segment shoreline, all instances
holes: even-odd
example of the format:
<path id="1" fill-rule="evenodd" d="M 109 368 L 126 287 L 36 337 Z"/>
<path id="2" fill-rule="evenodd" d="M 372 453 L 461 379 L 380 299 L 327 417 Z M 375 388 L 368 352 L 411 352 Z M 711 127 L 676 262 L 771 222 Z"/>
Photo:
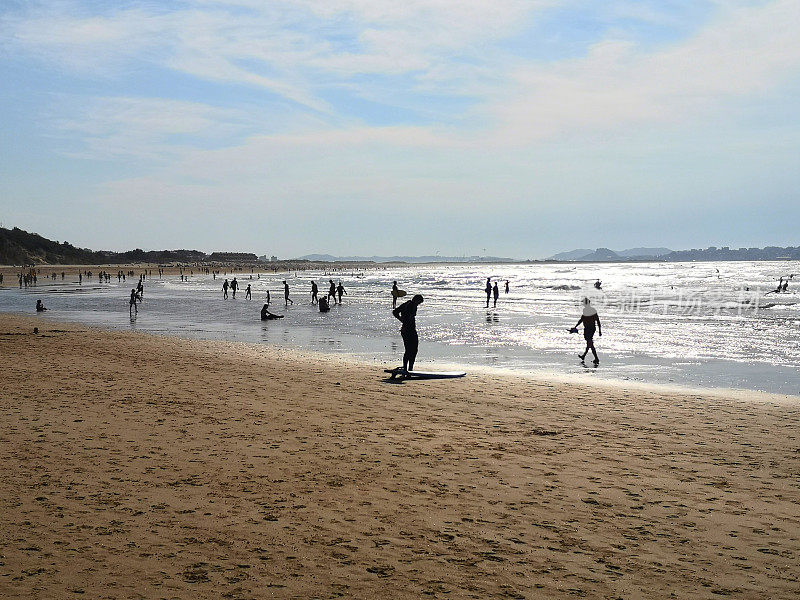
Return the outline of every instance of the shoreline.
<path id="1" fill-rule="evenodd" d="M 435 370 L 466 370 L 469 375 L 481 374 L 487 376 L 497 376 L 526 381 L 585 386 L 614 390 L 629 390 L 658 393 L 672 393 L 680 395 L 724 397 L 747 401 L 786 403 L 800 402 L 800 394 L 784 394 L 754 389 L 721 387 L 704 387 L 687 383 L 670 383 L 618 378 L 588 374 L 560 373 L 554 370 L 540 369 L 525 370 L 498 366 L 469 364 L 444 360 L 436 363 Z M 173 333 L 134 331 L 77 321 L 61 321 L 48 315 L 41 317 L 22 312 L 0 311 L 0 318 L 4 315 L 33 319 L 44 318 L 46 323 L 63 326 L 81 327 L 106 332 L 123 333 L 127 332 L 137 335 L 151 336 L 214 344 L 233 344 L 256 349 L 264 347 L 306 360 L 313 360 L 323 357 L 365 367 L 375 367 L 379 359 L 369 360 L 356 353 L 343 351 L 329 352 L 284 346 L 267 342 L 252 342 L 201 338 Z M 397 364 L 380 362 L 381 368 L 392 368 Z M 399 365 L 402 352 L 396 361 Z"/>
<path id="2" fill-rule="evenodd" d="M 711 596 L 793 598 L 800 573 L 800 493 L 795 478 L 800 469 L 800 408 L 794 403 L 742 401 L 728 397 L 577 385 L 482 374 L 460 380 L 385 384 L 381 368 L 335 357 L 233 342 L 213 342 L 117 331 L 1 314 L 0 350 L 6 360 L 0 382 L 0 508 L 4 515 L 0 541 L 0 594 L 4 597 L 190 598 L 331 597 L 374 598 L 391 589 L 393 598 L 443 597 L 454 598 L 650 598 Z"/>

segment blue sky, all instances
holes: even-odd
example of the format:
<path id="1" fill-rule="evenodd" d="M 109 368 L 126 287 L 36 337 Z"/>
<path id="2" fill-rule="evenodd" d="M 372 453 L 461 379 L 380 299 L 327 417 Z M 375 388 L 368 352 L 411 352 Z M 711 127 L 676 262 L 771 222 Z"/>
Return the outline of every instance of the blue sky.
<path id="1" fill-rule="evenodd" d="M 528 258 L 577 247 L 799 245 L 800 122 L 796 110 L 800 81 L 800 4 L 795 0 L 726 1 L 438 0 L 397 2 L 385 0 L 233 0 L 45 2 L 5 0 L 0 7 L 0 222 L 87 247 L 122 250 L 135 247 L 252 251 L 288 257 L 314 252 L 341 254 L 488 254 Z"/>

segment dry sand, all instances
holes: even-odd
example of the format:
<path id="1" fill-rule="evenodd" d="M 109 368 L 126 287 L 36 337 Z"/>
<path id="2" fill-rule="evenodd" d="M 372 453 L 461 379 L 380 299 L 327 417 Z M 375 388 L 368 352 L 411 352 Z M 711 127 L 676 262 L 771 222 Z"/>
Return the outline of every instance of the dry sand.
<path id="1" fill-rule="evenodd" d="M 752 400 L 657 391 L 591 387 L 484 374 L 451 381 L 385 383 L 380 368 L 263 347 L 112 332 L 4 314 L 0 318 L 0 520 L 0 597 L 5 598 L 709 598 L 797 598 L 800 594 L 800 402 L 753 396 Z"/>

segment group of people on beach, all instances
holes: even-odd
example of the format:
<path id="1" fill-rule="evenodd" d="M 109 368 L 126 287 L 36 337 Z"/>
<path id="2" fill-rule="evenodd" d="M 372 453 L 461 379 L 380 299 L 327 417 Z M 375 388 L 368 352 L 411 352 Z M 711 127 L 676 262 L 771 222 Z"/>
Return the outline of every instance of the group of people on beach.
<path id="1" fill-rule="evenodd" d="M 490 276 L 486 281 L 485 291 L 486 295 L 486 308 L 489 308 L 490 301 L 493 297 L 494 302 L 493 307 L 496 307 L 498 299 L 499 299 L 500 293 L 497 281 L 492 284 Z M 508 294 L 510 289 L 509 280 L 505 280 L 505 294 Z"/>

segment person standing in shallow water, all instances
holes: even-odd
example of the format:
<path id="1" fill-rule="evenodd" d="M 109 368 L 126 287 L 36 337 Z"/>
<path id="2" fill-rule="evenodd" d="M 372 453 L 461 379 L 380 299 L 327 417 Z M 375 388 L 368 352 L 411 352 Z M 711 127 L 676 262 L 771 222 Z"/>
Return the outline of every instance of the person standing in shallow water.
<path id="1" fill-rule="evenodd" d="M 495 282 L 492 291 L 494 303 L 492 306 L 496 308 L 498 297 L 499 299 L 499 290 L 497 282 Z"/>
<path id="2" fill-rule="evenodd" d="M 423 296 L 418 294 L 410 300 L 403 303 L 392 311 L 393 316 L 402 322 L 401 330 L 400 330 L 405 349 L 403 357 L 403 371 L 408 372 L 413 370 L 419 343 L 415 320 L 418 306 L 424 302 Z"/>
<path id="3" fill-rule="evenodd" d="M 490 278 L 487 278 L 485 289 L 486 295 L 486 308 L 489 308 L 489 305 L 492 292 L 492 287 L 491 283 Z"/>
<path id="4" fill-rule="evenodd" d="M 590 349 L 594 357 L 594 365 L 599 364 L 599 359 L 593 341 L 595 330 L 597 330 L 598 336 L 602 337 L 601 325 L 597 311 L 591 306 L 589 298 L 584 298 L 582 315 L 573 330 L 577 330 L 577 328 L 582 322 L 584 329 L 584 336 L 586 343 L 586 348 L 583 354 L 578 354 L 583 362 Z"/>

